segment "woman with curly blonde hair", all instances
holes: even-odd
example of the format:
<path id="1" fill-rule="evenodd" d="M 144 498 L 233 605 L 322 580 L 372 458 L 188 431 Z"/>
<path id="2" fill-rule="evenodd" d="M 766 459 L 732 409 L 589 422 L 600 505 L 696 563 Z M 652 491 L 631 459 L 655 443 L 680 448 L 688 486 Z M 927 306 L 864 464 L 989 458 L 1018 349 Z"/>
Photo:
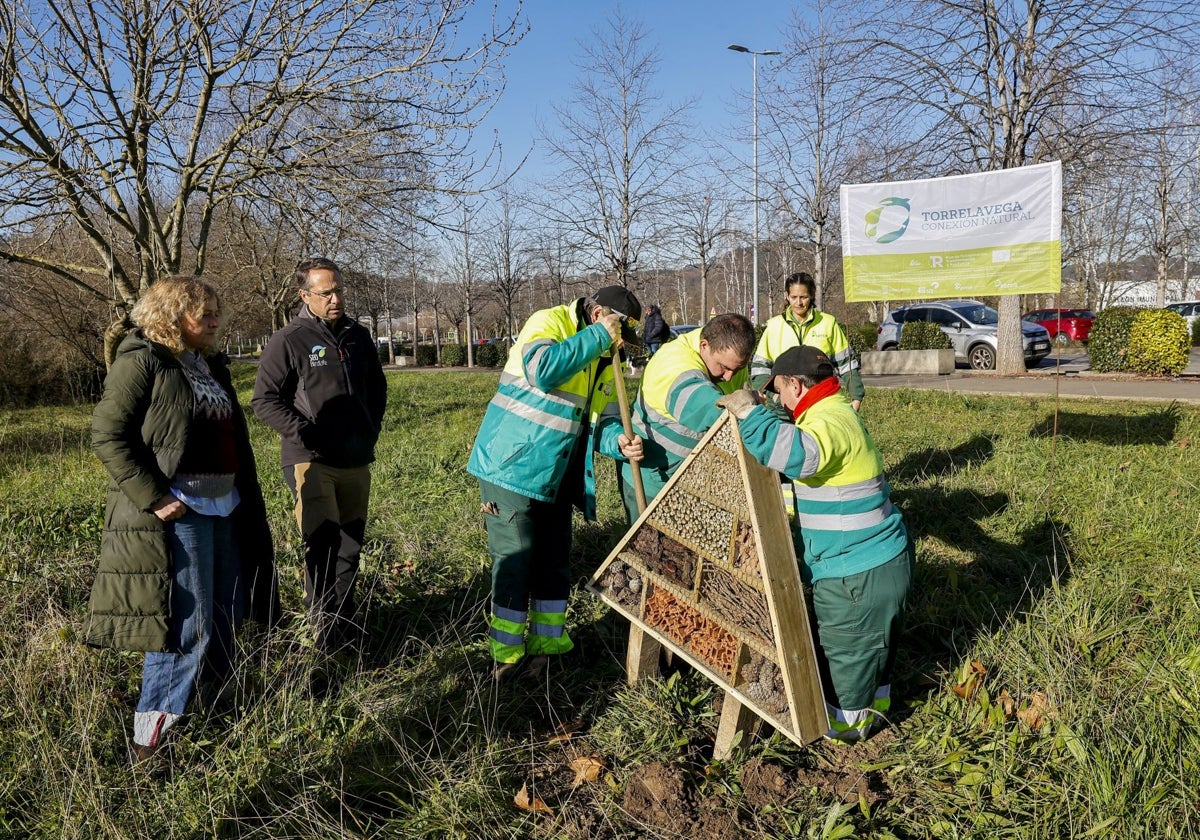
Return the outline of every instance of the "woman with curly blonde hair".
<path id="1" fill-rule="evenodd" d="M 263 532 L 270 539 L 244 417 L 234 392 L 225 357 L 216 350 L 222 313 L 220 296 L 212 285 L 196 277 L 169 277 L 154 284 L 132 310 L 137 328 L 121 342 L 92 421 L 93 448 L 110 476 L 99 567 L 91 596 L 85 638 L 88 644 L 146 652 L 140 697 L 134 717 L 133 754 L 139 762 L 154 754 L 205 678 L 219 690 L 231 672 L 234 636 L 243 613 L 246 584 L 238 543 L 254 539 L 256 560 L 261 560 Z"/>

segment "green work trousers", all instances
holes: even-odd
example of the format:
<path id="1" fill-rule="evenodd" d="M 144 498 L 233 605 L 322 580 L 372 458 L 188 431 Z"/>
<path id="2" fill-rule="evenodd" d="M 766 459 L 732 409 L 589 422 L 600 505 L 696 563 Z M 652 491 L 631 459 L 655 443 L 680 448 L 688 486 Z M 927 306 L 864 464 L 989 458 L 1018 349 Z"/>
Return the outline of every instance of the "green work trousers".
<path id="1" fill-rule="evenodd" d="M 849 577 L 817 580 L 812 586 L 812 609 L 815 614 L 819 643 L 817 653 L 828 704 L 849 713 L 871 709 L 886 711 L 877 700 L 887 704 L 894 661 L 894 641 L 899 632 L 912 575 L 913 553 L 911 542 L 904 552 L 880 566 Z"/>
<path id="2" fill-rule="evenodd" d="M 564 629 L 566 608 L 571 583 L 569 563 L 572 540 L 572 506 L 568 493 L 560 493 L 560 500 L 553 502 L 537 501 L 481 480 L 480 484 L 492 569 L 492 612 L 489 641 L 493 658 L 499 662 L 516 662 L 527 652 L 534 654 L 558 654 L 571 650 L 572 644 Z"/>

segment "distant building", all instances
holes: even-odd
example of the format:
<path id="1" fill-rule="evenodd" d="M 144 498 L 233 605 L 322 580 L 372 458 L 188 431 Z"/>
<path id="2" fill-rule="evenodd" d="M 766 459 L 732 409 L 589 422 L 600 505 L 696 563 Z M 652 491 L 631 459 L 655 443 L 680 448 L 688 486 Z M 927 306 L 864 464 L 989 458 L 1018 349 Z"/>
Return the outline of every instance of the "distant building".
<path id="1" fill-rule="evenodd" d="M 1125 282 L 1114 284 L 1110 305 L 1119 305 L 1143 307 L 1156 307 L 1158 287 L 1155 281 L 1141 281 L 1139 282 Z M 1184 299 L 1184 281 L 1177 279 L 1168 279 L 1166 285 L 1165 302 L 1169 303 Z M 1196 285 L 1194 281 L 1188 286 L 1194 289 Z"/>

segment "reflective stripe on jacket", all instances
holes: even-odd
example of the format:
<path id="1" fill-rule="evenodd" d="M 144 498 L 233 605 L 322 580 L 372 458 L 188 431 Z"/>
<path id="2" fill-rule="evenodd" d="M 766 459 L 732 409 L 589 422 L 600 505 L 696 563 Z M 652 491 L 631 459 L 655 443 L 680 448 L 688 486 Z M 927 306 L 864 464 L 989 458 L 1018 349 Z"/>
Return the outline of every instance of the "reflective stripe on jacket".
<path id="1" fill-rule="evenodd" d="M 844 330 L 834 317 L 814 308 L 803 323 L 797 322 L 789 306 L 783 313 L 768 320 L 755 351 L 750 370 L 751 383 L 760 389 L 770 376 L 771 364 L 786 350 L 802 344 L 815 347 L 828 355 L 836 367 L 840 381 L 852 400 L 861 400 L 865 392 L 861 379 L 858 356 L 851 349 Z"/>
<path id="2" fill-rule="evenodd" d="M 899 510 L 890 502 L 890 487 L 883 474 L 882 457 L 846 394 L 840 391 L 813 404 L 790 426 L 759 405 L 738 425 L 744 445 L 758 461 L 793 478 L 804 551 L 802 574 L 805 582 L 858 574 L 888 562 L 905 550 L 908 536 Z"/>
<path id="3" fill-rule="evenodd" d="M 524 325 L 509 354 L 497 392 L 489 404 L 470 455 L 466 470 L 476 477 L 526 497 L 546 502 L 554 502 L 587 417 L 590 436 L 585 462 L 584 515 L 589 521 L 595 518 L 593 451 L 598 448 L 610 455 L 620 429 L 618 406 L 612 401 L 615 390 L 613 366 L 607 363 L 600 372 L 600 358 L 612 344 L 610 335 L 602 324 L 584 325 L 583 298 L 569 304 L 535 312 Z"/>
<path id="4" fill-rule="evenodd" d="M 642 385 L 633 413 L 633 433 L 643 439 L 643 466 L 673 471 L 688 455 L 725 410 L 716 405 L 716 400 L 744 386 L 749 376 L 744 368 L 727 381 L 714 382 L 700 354 L 701 330 L 693 330 L 666 344 L 650 359 L 643 374 Z"/>

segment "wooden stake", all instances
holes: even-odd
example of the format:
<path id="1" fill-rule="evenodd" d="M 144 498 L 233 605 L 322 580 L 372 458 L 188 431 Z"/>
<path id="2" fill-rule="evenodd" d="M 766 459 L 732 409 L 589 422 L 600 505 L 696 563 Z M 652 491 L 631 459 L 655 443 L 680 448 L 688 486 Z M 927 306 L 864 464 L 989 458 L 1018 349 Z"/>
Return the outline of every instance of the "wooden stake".
<path id="1" fill-rule="evenodd" d="M 646 635 L 642 629 L 631 622 L 626 657 L 627 681 L 631 686 L 641 679 L 653 677 L 657 674 L 657 664 L 661 649 L 660 643 L 652 637 Z M 614 350 L 613 366 L 616 394 L 625 438 L 632 440 L 634 437 L 620 351 L 621 346 L 620 342 Z M 638 517 L 645 509 L 647 505 L 639 463 L 630 462 L 636 500 Z M 603 313 L 608 314 L 611 310 L 605 307 Z"/>

